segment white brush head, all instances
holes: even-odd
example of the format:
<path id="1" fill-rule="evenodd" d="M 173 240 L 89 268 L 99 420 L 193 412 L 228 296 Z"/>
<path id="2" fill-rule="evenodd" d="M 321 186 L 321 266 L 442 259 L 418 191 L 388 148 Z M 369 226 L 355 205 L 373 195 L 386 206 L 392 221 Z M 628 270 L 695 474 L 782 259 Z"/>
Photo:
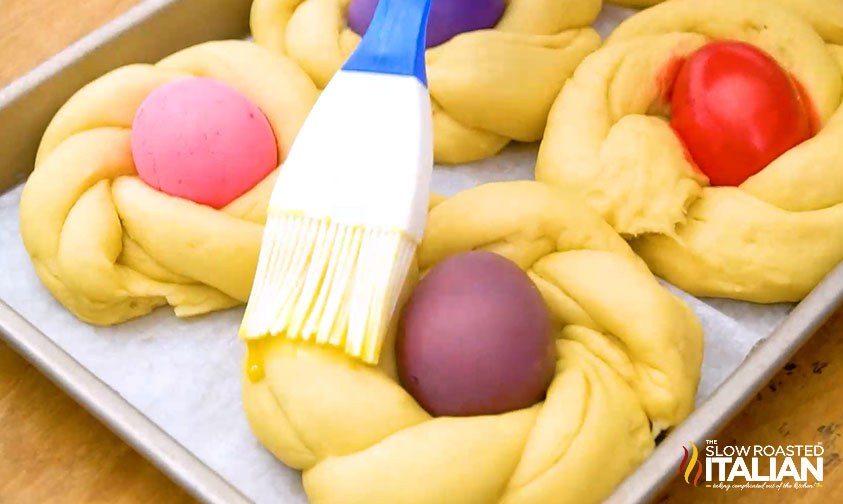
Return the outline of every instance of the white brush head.
<path id="1" fill-rule="evenodd" d="M 417 77 L 354 71 L 340 71 L 327 86 L 302 128 L 283 167 L 272 194 L 255 282 L 240 332 L 242 338 L 253 339 L 276 335 L 333 346 L 368 363 L 377 363 L 389 323 L 422 236 L 426 219 L 432 166 L 432 119 L 428 91 Z"/>
<path id="2" fill-rule="evenodd" d="M 314 218 L 328 217 L 333 221 L 351 225 L 360 225 L 388 231 L 401 230 L 417 243 L 421 241 L 426 217 L 432 164 L 432 122 L 428 90 L 415 77 L 364 72 L 339 71 L 325 89 L 302 128 L 283 167 L 270 202 L 270 212 L 299 212 Z"/>

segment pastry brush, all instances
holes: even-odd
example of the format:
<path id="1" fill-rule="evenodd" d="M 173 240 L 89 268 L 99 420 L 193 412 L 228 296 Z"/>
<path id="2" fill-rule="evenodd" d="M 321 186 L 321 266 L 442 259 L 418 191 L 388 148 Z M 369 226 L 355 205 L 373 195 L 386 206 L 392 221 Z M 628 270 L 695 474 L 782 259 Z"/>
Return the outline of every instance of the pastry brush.
<path id="1" fill-rule="evenodd" d="M 423 233 L 433 161 L 431 108 L 426 79 L 424 54 L 427 20 L 431 0 L 380 0 L 369 28 L 355 51 L 327 85 L 303 125 L 284 164 L 271 196 L 256 275 L 239 335 L 246 340 L 276 335 L 336 347 L 366 363 L 377 363 L 387 329 Z"/>

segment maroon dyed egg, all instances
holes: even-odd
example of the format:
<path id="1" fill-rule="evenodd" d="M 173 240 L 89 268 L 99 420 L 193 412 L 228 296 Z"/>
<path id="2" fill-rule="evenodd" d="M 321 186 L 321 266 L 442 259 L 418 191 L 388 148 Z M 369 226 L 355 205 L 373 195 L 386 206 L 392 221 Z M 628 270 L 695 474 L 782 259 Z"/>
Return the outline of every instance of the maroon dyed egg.
<path id="1" fill-rule="evenodd" d="M 495 26 L 502 17 L 506 4 L 504 0 L 432 0 L 426 43 L 427 48 L 439 45 L 464 32 L 491 28 Z M 352 0 L 348 10 L 347 21 L 349 28 L 360 35 L 364 34 L 372 19 L 378 0 Z"/>
<path id="2" fill-rule="evenodd" d="M 514 263 L 496 254 L 478 251 L 457 254 L 435 266 L 418 285 L 404 310 L 397 347 L 399 374 L 402 384 L 424 409 L 436 416 L 464 416 L 496 414 L 528 407 L 542 400 L 554 375 L 556 355 L 549 312 L 538 290 L 526 274 Z"/>

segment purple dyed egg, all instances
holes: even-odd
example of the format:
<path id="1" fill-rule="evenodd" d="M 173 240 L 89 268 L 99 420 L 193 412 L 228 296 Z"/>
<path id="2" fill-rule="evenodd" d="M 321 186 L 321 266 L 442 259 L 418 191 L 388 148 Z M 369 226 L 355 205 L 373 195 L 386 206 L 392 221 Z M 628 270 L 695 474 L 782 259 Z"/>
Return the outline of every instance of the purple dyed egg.
<path id="1" fill-rule="evenodd" d="M 502 16 L 506 6 L 505 0 L 432 0 L 432 3 L 427 33 L 426 47 L 433 47 L 442 44 L 457 35 L 469 31 L 492 28 L 496 25 Z M 364 34 L 372 19 L 378 0 L 352 0 L 348 9 L 347 20 L 349 28 L 360 35 Z"/>
<path id="2" fill-rule="evenodd" d="M 439 416 L 464 416 L 496 414 L 528 407 L 543 399 L 555 371 L 556 354 L 549 312 L 538 290 L 530 279 L 516 264 L 496 254 L 480 251 L 457 254 L 435 266 L 418 285 L 404 310 L 397 347 L 399 376 L 405 389 L 431 414 Z"/>

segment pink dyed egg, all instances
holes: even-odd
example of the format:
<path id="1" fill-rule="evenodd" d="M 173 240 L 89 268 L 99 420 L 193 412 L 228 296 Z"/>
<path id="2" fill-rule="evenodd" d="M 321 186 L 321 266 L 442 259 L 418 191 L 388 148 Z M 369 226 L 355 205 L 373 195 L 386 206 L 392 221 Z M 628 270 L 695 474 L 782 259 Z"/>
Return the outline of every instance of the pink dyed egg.
<path id="1" fill-rule="evenodd" d="M 214 79 L 191 76 L 161 86 L 148 95 L 139 108 L 133 121 L 131 141 L 134 160 L 139 177 L 150 186 L 165 193 L 216 208 L 223 207 L 253 187 L 278 166 L 278 152 L 275 137 L 268 120 L 257 106 L 235 89 Z"/>

